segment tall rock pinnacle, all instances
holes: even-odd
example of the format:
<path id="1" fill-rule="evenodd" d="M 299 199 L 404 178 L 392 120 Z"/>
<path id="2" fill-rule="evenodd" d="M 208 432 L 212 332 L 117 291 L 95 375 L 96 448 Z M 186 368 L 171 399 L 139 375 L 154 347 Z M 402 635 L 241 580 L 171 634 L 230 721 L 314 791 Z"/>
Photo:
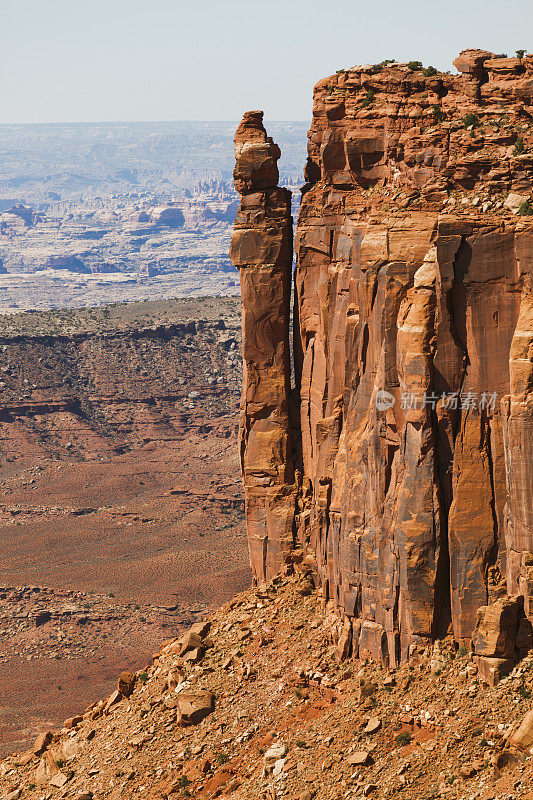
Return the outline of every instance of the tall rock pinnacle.
<path id="1" fill-rule="evenodd" d="M 295 498 L 294 473 L 292 462 L 289 405 L 291 384 L 289 339 L 292 262 L 293 256 L 291 194 L 287 189 L 279 188 L 277 163 L 281 151 L 267 135 L 262 123 L 263 112 L 253 111 L 245 114 L 235 136 L 236 165 L 234 172 L 235 187 L 242 197 L 231 244 L 230 259 L 239 270 L 241 286 L 244 369 L 240 430 L 241 465 L 245 488 L 247 527 L 252 567 L 255 579 L 260 582 L 275 574 L 292 548 Z"/>

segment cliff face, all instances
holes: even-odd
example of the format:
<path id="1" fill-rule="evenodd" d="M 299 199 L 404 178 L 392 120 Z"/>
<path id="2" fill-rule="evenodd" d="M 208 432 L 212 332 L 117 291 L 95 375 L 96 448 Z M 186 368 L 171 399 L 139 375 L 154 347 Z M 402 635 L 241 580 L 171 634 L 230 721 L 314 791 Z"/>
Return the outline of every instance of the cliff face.
<path id="1" fill-rule="evenodd" d="M 533 261 L 532 187 L 533 176 L 533 58 L 498 58 L 484 51 L 464 51 L 455 63 L 462 75 L 428 74 L 405 64 L 353 68 L 319 82 L 315 88 L 304 193 L 296 234 L 293 409 L 294 447 L 277 471 L 296 491 L 294 546 L 316 555 L 317 570 L 326 598 L 334 601 L 345 618 L 345 647 L 396 664 L 414 642 L 433 639 L 451 626 L 458 642 L 471 639 L 480 608 L 506 594 L 523 597 L 525 613 L 533 620 L 533 512 L 532 461 L 533 307 L 530 278 Z M 247 220 L 261 244 L 245 260 L 265 271 L 262 226 L 253 215 Z M 285 300 L 260 311 L 288 330 Z M 245 314 L 256 314 L 256 301 L 247 290 L 243 263 L 233 259 L 240 268 Z M 249 449 L 245 475 L 253 473 L 264 456 Z M 257 329 L 244 327 L 244 352 L 258 343 Z M 263 578 L 256 541 L 251 549 L 255 575 Z M 285 376 L 277 374 L 275 385 L 285 389 L 291 372 L 285 357 Z M 285 552 L 278 548 L 269 571 L 280 568 Z M 266 382 L 262 408 L 274 406 Z M 263 526 L 263 547 L 268 550 L 271 531 Z M 254 507 L 248 498 L 249 528 L 254 526 Z M 246 129 L 241 123 L 236 141 L 241 148 Z M 291 268 L 283 261 L 284 281 L 289 282 Z M 261 352 L 277 347 L 269 337 Z M 261 362 L 271 378 L 270 362 Z M 248 194 L 242 194 L 242 215 Z M 284 521 L 291 517 L 283 504 Z"/>

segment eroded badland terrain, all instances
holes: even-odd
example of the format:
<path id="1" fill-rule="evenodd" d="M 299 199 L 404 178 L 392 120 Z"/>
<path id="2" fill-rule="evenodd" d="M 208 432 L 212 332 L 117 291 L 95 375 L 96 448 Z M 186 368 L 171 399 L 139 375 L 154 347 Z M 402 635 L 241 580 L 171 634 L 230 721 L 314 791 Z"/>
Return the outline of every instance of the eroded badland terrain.
<path id="1" fill-rule="evenodd" d="M 184 635 L 168 639 L 141 670 L 123 670 L 113 692 L 37 738 L 29 750 L 3 760 L 0 776 L 8 800 L 229 797 L 235 800 L 354 800 L 366 797 L 411 800 L 531 800 L 533 796 L 533 430 L 533 55 L 504 56 L 468 49 L 454 61 L 458 75 L 393 61 L 342 70 L 316 84 L 303 196 L 294 237 L 291 191 L 278 185 L 280 149 L 265 131 L 262 111 L 247 112 L 236 132 L 234 183 L 241 198 L 229 252 L 241 282 L 243 374 L 238 452 L 245 490 L 247 536 L 255 585 L 196 621 Z M 134 369 L 129 369 L 129 396 L 135 398 Z"/>
<path id="2" fill-rule="evenodd" d="M 27 314 L 0 318 L 0 448 L 1 470 L 0 539 L 0 664 L 3 677 L 0 692 L 1 747 L 18 748 L 37 728 L 74 712 L 82 702 L 101 696 L 115 680 L 117 668 L 140 668 L 161 639 L 173 636 L 209 606 L 220 603 L 250 583 L 236 440 L 237 410 L 241 378 L 240 327 L 236 301 L 206 299 L 117 305 L 95 310 Z"/>

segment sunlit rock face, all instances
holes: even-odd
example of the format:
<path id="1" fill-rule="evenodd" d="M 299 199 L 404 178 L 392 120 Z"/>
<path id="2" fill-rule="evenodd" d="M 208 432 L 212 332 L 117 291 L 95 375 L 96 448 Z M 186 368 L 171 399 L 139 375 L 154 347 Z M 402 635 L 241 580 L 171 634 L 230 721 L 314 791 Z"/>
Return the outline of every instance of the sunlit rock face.
<path id="1" fill-rule="evenodd" d="M 320 81 L 315 88 L 304 193 L 295 236 L 294 370 L 293 387 L 287 350 L 290 243 L 284 243 L 290 223 L 269 222 L 269 198 L 280 198 L 275 165 L 279 153 L 267 137 L 257 113 L 246 115 L 236 135 L 236 185 L 243 196 L 234 234 L 233 261 L 241 270 L 246 371 L 243 401 L 243 451 L 252 565 L 259 580 L 281 568 L 292 546 L 292 561 L 312 550 L 325 597 L 332 600 L 351 625 L 352 649 L 396 665 L 415 643 L 431 641 L 451 628 L 457 641 L 469 642 L 478 622 L 478 610 L 505 594 L 523 597 L 522 618 L 533 618 L 532 419 L 533 308 L 531 286 L 533 255 L 533 56 L 502 59 L 484 51 L 464 51 L 456 61 L 460 76 L 419 69 L 417 64 L 356 67 Z M 266 278 L 260 291 L 249 288 L 252 275 Z"/>

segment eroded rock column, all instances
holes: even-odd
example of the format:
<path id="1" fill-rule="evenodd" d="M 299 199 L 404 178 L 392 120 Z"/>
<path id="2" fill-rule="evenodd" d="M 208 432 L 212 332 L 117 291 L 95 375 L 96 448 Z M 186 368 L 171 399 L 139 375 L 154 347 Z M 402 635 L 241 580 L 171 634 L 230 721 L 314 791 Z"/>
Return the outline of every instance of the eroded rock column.
<path id="1" fill-rule="evenodd" d="M 281 154 L 279 148 L 267 134 L 263 126 L 263 112 L 253 111 L 245 114 L 235 136 L 236 165 L 234 172 L 235 186 L 241 197 L 240 207 L 236 217 L 230 252 L 232 262 L 240 271 L 243 343 L 243 386 L 240 426 L 240 455 L 245 490 L 247 529 L 252 569 L 256 582 L 262 582 L 278 572 L 292 547 L 295 500 L 294 470 L 292 461 L 289 408 L 290 390 L 290 361 L 289 342 L 291 281 L 293 250 L 292 235 L 291 192 L 278 186 L 279 176 L 277 162 Z"/>

